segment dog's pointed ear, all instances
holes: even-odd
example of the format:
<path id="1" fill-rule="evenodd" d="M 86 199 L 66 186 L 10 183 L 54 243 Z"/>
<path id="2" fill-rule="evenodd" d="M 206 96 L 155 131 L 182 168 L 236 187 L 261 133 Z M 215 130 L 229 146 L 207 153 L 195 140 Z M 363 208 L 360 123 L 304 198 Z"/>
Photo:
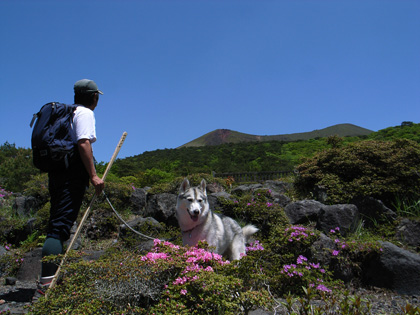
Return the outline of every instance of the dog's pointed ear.
<path id="1" fill-rule="evenodd" d="M 180 187 L 180 193 L 185 193 L 187 189 L 188 190 L 190 188 L 190 184 L 187 178 L 185 178 L 182 183 Z"/>
<path id="2" fill-rule="evenodd" d="M 202 179 L 200 186 L 201 186 L 201 190 L 206 194 L 206 183 L 205 179 Z"/>

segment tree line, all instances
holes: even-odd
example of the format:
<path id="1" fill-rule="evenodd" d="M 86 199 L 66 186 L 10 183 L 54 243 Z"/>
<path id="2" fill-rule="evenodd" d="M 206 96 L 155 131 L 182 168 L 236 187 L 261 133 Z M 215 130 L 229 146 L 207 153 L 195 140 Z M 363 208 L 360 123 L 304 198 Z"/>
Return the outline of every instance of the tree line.
<path id="1" fill-rule="evenodd" d="M 339 138 L 335 136 L 330 137 L 288 142 L 280 141 L 233 143 L 212 146 L 192 147 L 147 151 L 138 155 L 117 160 L 111 170 L 109 178 L 119 179 L 128 177 L 127 182 L 132 182 L 138 185 L 147 185 L 181 176 L 200 173 L 249 172 L 272 171 L 288 171 L 292 170 L 316 153 L 346 145 L 353 142 L 372 140 L 379 140 L 408 139 L 420 143 L 420 124 L 409 122 L 404 122 L 399 126 L 391 127 L 374 132 L 368 136 Z M 27 148 L 18 148 L 13 144 L 7 142 L 0 146 L 0 186 L 10 191 L 22 191 L 26 182 L 39 172 L 32 164 L 32 150 Z M 102 161 L 97 167 L 99 174 L 105 170 L 106 164 Z"/>

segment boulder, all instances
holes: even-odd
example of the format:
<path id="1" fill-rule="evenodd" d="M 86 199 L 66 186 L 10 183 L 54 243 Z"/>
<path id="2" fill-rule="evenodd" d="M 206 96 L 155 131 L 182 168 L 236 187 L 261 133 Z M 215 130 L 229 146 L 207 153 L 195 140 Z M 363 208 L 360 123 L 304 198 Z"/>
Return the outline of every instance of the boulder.
<path id="1" fill-rule="evenodd" d="M 268 180 L 264 182 L 263 187 L 264 188 L 271 190 L 272 192 L 276 192 L 282 194 L 286 193 L 287 192 L 291 189 L 293 185 L 291 183 L 287 183 L 282 181 L 270 180 Z"/>
<path id="2" fill-rule="evenodd" d="M 1 257 L 7 253 L 7 250 L 5 249 L 6 248 L 0 245 L 0 257 Z"/>
<path id="3" fill-rule="evenodd" d="M 398 247 L 390 242 L 381 242 L 382 253 L 377 255 L 366 261 L 362 268 L 364 284 L 390 289 L 400 294 L 413 295 L 420 295 L 420 255 L 408 251 Z"/>
<path id="4" fill-rule="evenodd" d="M 151 217 L 144 218 L 142 217 L 138 217 L 134 219 L 127 222 L 126 221 L 127 225 L 122 224 L 119 227 L 119 233 L 118 237 L 123 239 L 126 238 L 128 232 L 135 233 L 131 231 L 130 230 L 127 226 L 128 225 L 129 226 L 136 231 L 141 231 L 143 225 L 147 224 L 158 230 L 162 230 L 163 228 L 161 224 L 158 221 Z M 143 241 L 146 239 L 139 236 L 139 241 L 140 239 Z"/>
<path id="5" fill-rule="evenodd" d="M 42 248 L 38 248 L 26 253 L 23 258 L 24 259 L 20 267 L 16 277 L 20 281 L 35 281 L 39 278 L 41 271 Z"/>
<path id="6" fill-rule="evenodd" d="M 207 193 L 207 194 L 211 193 L 209 194 L 224 192 L 224 189 L 222 185 L 218 183 L 214 182 L 210 183 L 207 183 L 206 187 Z"/>
<path id="7" fill-rule="evenodd" d="M 144 188 L 139 188 L 134 190 L 130 198 L 131 209 L 134 214 L 138 214 L 145 208 L 147 201 L 147 192 Z"/>
<path id="8" fill-rule="evenodd" d="M 225 192 L 220 192 L 216 193 L 208 194 L 208 198 L 210 209 L 212 209 L 214 211 L 218 211 L 223 212 L 223 206 L 221 200 L 224 199 L 232 200 L 232 196 L 229 193 Z"/>
<path id="9" fill-rule="evenodd" d="M 338 227 L 341 235 L 346 236 L 350 232 L 355 230 L 359 221 L 359 214 L 358 210 L 356 206 L 352 204 L 338 204 L 329 206 L 323 205 L 319 213 L 316 228 L 321 231 L 327 234 Z"/>
<path id="10" fill-rule="evenodd" d="M 151 238 L 154 238 L 152 234 L 144 231 L 146 230 L 150 231 L 154 229 L 158 231 L 157 233 L 154 233 L 154 235 L 158 234 L 162 229 L 163 231 L 163 226 L 157 221 L 153 218 L 149 217 L 146 218 L 138 217 L 126 223 L 134 230 L 142 234 L 141 236 L 133 232 L 133 231 L 124 224 L 119 225 L 119 234 L 118 238 L 124 241 L 129 243 L 132 247 L 137 249 L 139 253 L 145 254 L 152 249 L 154 242 Z M 149 225 L 145 228 L 143 228 L 144 225 Z M 148 237 L 142 236 L 143 234 Z"/>
<path id="11" fill-rule="evenodd" d="M 263 188 L 263 185 L 261 184 L 251 184 L 249 185 L 241 185 L 236 187 L 232 190 L 232 194 L 239 196 L 241 196 L 247 193 L 252 192 L 255 190 Z"/>
<path id="12" fill-rule="evenodd" d="M 7 266 L 5 262 L 6 261 L 2 259 L 3 257 L 3 256 L 7 255 L 7 251 L 8 252 L 3 246 L 0 246 L 0 277 L 2 277 L 4 272 L 6 271 Z"/>
<path id="13" fill-rule="evenodd" d="M 352 262 L 346 259 L 338 259 L 333 256 L 332 253 L 333 250 L 338 250 L 336 242 L 329 237 L 322 233 L 321 232 L 320 238 L 311 245 L 310 250 L 310 254 L 311 260 L 319 263 L 323 266 L 328 266 L 329 270 L 333 272 L 334 279 L 339 279 L 347 283 L 353 281 L 358 281 L 358 276 L 357 272 L 358 270 Z"/>
<path id="14" fill-rule="evenodd" d="M 394 221 L 397 217 L 396 213 L 384 205 L 383 202 L 372 197 L 364 197 L 362 198 L 355 198 L 351 203 L 356 205 L 363 220 L 366 226 L 373 226 L 378 223 L 385 223 Z"/>
<path id="15" fill-rule="evenodd" d="M 272 200 L 273 198 L 273 203 L 279 204 L 280 206 L 284 208 L 285 207 L 289 204 L 291 203 L 291 199 L 287 196 L 281 193 L 276 191 L 272 191 L 271 194 Z"/>
<path id="16" fill-rule="evenodd" d="M 10 286 L 12 286 L 16 284 L 17 279 L 14 277 L 6 277 L 5 280 L 5 285 Z"/>
<path id="17" fill-rule="evenodd" d="M 115 223 L 117 221 L 116 217 L 112 211 L 99 208 L 92 212 L 85 224 L 83 228 L 87 237 L 92 240 L 107 239 L 111 238 L 112 234 L 117 232 L 117 227 Z M 71 230 L 71 234 L 74 234 L 73 230 Z M 74 224 L 72 228 L 74 230 Z M 70 236 L 73 237 L 73 235 Z"/>
<path id="18" fill-rule="evenodd" d="M 41 205 L 40 201 L 36 198 L 32 196 L 18 196 L 20 197 L 16 197 L 13 203 L 12 207 L 19 216 L 26 216 L 30 215 L 31 212 L 35 212 L 39 209 Z"/>
<path id="19" fill-rule="evenodd" d="M 86 261 L 95 261 L 100 259 L 106 252 L 105 250 L 86 250 L 88 251 L 84 251 L 85 255 L 81 258 Z"/>
<path id="20" fill-rule="evenodd" d="M 399 240 L 411 246 L 418 247 L 420 247 L 420 222 L 408 219 L 403 219 L 397 227 L 396 230 L 396 235 Z"/>
<path id="21" fill-rule="evenodd" d="M 319 212 L 324 205 L 318 201 L 312 200 L 301 200 L 303 201 L 298 201 L 290 203 L 284 209 L 287 216 L 291 224 L 302 224 L 307 223 L 311 221 L 317 221 Z"/>
<path id="22" fill-rule="evenodd" d="M 30 235 L 36 230 L 36 225 L 35 227 L 36 219 L 34 218 L 29 218 L 24 225 L 11 225 L 3 226 L 2 230 L 0 232 L 0 236 L 1 236 L 9 242 L 14 245 L 19 245 L 19 243 L 25 241 L 28 237 Z"/>
<path id="23" fill-rule="evenodd" d="M 174 226 L 179 226 L 176 217 L 176 211 L 177 195 L 174 194 L 164 193 L 161 194 L 151 195 L 144 210 L 139 214 L 145 217 L 152 217 L 158 221 Z"/>
<path id="24" fill-rule="evenodd" d="M 331 259 L 331 250 L 335 249 L 336 245 L 334 241 L 329 237 L 322 233 L 321 232 L 320 237 L 320 238 L 311 245 L 310 250 L 310 254 L 311 260 L 321 263 L 321 265 L 326 265 L 327 267 L 330 263 Z"/>
<path id="25" fill-rule="evenodd" d="M 76 221 L 75 221 L 70 231 L 70 236 L 68 240 L 64 242 L 65 247 L 66 246 L 69 246 L 77 231 L 78 226 L 78 222 Z M 82 241 L 80 233 L 78 237 L 75 241 L 74 241 L 72 249 L 74 250 L 78 250 L 81 248 L 82 244 Z M 89 229 L 88 227 L 87 230 Z M 89 235 L 88 232 L 87 234 Z"/>

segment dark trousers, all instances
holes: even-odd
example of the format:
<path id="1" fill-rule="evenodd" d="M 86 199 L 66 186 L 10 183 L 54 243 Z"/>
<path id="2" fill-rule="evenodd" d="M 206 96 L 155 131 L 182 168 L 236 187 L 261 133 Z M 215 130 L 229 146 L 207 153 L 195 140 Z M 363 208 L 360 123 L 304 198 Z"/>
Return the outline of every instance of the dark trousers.
<path id="1" fill-rule="evenodd" d="M 70 238 L 70 231 L 77 218 L 86 189 L 89 184 L 89 177 L 83 165 L 78 165 L 66 171 L 49 173 L 49 187 L 51 208 L 50 209 L 50 216 L 47 234 L 47 237 L 55 238 L 64 242 Z"/>

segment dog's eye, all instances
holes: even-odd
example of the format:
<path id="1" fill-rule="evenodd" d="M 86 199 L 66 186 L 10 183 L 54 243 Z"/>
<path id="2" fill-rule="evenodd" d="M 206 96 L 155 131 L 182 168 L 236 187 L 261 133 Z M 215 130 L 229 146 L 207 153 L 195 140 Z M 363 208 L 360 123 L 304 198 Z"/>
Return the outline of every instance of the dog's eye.
<path id="1" fill-rule="evenodd" d="M 196 200 L 200 203 L 202 203 L 204 201 L 201 199 Z"/>
<path id="2" fill-rule="evenodd" d="M 188 201 L 191 202 L 193 201 L 193 198 L 187 198 Z"/>

